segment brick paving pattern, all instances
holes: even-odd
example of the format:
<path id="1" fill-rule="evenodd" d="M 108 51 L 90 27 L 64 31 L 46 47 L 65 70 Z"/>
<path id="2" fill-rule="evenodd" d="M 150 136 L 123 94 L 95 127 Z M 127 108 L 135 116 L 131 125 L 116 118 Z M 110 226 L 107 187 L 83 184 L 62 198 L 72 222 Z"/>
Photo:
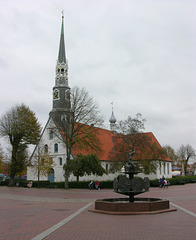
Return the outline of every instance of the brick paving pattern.
<path id="1" fill-rule="evenodd" d="M 96 199 L 116 197 L 123 197 L 109 189 L 99 190 L 89 190 L 73 189 L 69 190 L 51 189 L 33 189 L 0 187 L 0 240 L 23 240 L 36 239 L 59 240 L 63 239 L 72 240 L 103 240 L 132 240 L 171 240 L 175 239 L 182 240 L 186 239 L 191 240 L 196 239 L 196 184 L 188 184 L 180 186 L 171 186 L 167 189 L 151 188 L 149 192 L 140 195 L 140 197 L 156 197 L 169 200 L 173 203 L 182 208 L 174 212 L 151 215 L 131 215 L 127 216 L 117 215 L 110 215 L 94 213 L 87 211 L 94 206 L 88 207 L 89 203 L 94 203 Z M 39 235 L 45 233 L 49 229 L 53 229 L 48 235 Z M 83 207 L 87 207 L 85 210 L 81 210 Z M 189 210 L 193 215 L 189 214 Z"/>

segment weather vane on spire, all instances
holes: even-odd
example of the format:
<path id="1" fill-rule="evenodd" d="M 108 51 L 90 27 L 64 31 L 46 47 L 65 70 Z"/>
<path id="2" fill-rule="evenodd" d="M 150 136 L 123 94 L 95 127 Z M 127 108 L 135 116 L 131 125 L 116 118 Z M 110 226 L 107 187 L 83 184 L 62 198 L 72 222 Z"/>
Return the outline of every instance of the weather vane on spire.
<path id="1" fill-rule="evenodd" d="M 111 102 L 112 108 L 113 111 L 113 102 Z"/>
<path id="2" fill-rule="evenodd" d="M 62 18 L 64 18 L 64 10 L 62 10 Z"/>

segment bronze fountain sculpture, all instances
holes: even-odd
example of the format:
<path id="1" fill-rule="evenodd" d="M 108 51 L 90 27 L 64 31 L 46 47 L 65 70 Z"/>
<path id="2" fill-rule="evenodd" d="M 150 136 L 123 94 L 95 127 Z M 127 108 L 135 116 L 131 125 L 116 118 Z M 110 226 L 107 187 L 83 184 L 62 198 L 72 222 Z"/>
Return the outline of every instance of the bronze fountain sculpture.
<path id="1" fill-rule="evenodd" d="M 113 183 L 114 192 L 128 196 L 130 198 L 117 198 L 103 199 L 99 199 L 95 201 L 95 209 L 90 211 L 101 213 L 114 214 L 148 214 L 168 212 L 172 211 L 176 211 L 176 209 L 170 209 L 169 201 L 157 198 L 136 198 L 133 196 L 149 191 L 150 184 L 148 179 L 146 176 L 143 180 L 141 177 L 134 177 L 134 174 L 140 173 L 136 169 L 136 167 L 133 162 L 132 158 L 136 150 L 131 149 L 129 155 L 129 160 L 125 166 L 125 170 L 124 172 L 125 176 L 121 177 L 119 180 L 115 179 Z M 130 177 L 126 177 L 127 174 Z"/>

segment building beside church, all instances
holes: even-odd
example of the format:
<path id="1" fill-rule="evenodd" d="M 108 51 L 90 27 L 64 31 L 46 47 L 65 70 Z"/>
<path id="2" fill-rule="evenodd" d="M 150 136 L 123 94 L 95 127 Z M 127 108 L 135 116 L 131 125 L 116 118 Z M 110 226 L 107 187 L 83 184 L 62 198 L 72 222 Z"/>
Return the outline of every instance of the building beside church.
<path id="1" fill-rule="evenodd" d="M 62 122 L 70 121 L 68 120 L 71 115 L 70 90 L 68 83 L 68 68 L 65 49 L 63 18 L 62 16 L 62 21 L 58 59 L 56 65 L 55 85 L 53 88 L 53 106 L 51 111 L 49 114 L 49 118 L 42 133 L 40 142 L 38 144 L 35 148 L 30 159 L 30 163 L 27 169 L 27 179 L 30 180 L 37 181 L 38 175 L 35 166 L 40 149 L 49 155 L 54 160 L 54 165 L 50 170 L 47 176 L 41 175 L 39 180 L 48 180 L 52 182 L 59 182 L 64 181 L 64 171 L 63 167 L 66 162 L 66 148 L 64 138 L 65 137 L 62 133 L 63 129 L 61 126 Z M 98 154 L 98 158 L 101 160 L 103 168 L 109 173 L 102 176 L 87 175 L 79 178 L 82 181 L 97 180 L 101 181 L 106 180 L 112 180 L 120 174 L 119 172 L 111 173 L 110 170 L 112 161 L 111 156 L 111 152 L 115 157 L 115 149 L 114 145 L 116 137 L 116 119 L 112 110 L 110 121 L 110 130 L 99 128 L 97 128 L 98 139 L 100 140 L 102 150 Z M 160 178 L 163 174 L 167 178 L 172 178 L 171 161 L 165 154 L 156 155 L 156 160 L 153 154 L 150 154 L 149 160 L 157 161 L 157 168 L 156 173 L 152 173 L 147 175 L 150 179 Z M 150 141 L 153 145 L 155 150 L 163 153 L 163 150 L 155 137 L 152 133 L 143 133 Z M 73 148 L 71 156 L 74 158 L 79 154 L 88 154 L 89 152 Z M 75 181 L 76 177 L 70 174 L 69 181 Z M 59 135 L 54 134 L 54 130 L 59 131 Z M 140 173 L 139 176 L 143 177 L 145 175 Z M 135 160 L 139 160 L 136 155 Z"/>

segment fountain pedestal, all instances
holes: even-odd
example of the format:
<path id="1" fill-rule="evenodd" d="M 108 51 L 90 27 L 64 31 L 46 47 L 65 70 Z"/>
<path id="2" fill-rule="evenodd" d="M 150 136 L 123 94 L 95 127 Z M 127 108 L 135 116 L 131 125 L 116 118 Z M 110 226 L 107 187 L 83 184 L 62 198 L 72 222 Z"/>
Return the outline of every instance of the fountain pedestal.
<path id="1" fill-rule="evenodd" d="M 150 186 L 149 181 L 147 177 L 143 179 L 139 177 L 134 177 L 134 173 L 135 174 L 139 173 L 136 168 L 132 161 L 132 157 L 135 151 L 131 150 L 129 156 L 129 160 L 125 167 L 125 174 L 130 177 L 123 176 L 119 180 L 115 179 L 113 185 L 114 191 L 117 193 L 129 196 L 129 198 L 119 198 L 103 199 L 99 199 L 95 201 L 95 209 L 90 211 L 101 213 L 114 214 L 154 214 L 173 211 L 176 211 L 176 209 L 170 209 L 170 205 L 168 200 L 165 200 L 157 198 L 136 198 L 133 196 L 149 191 Z"/>

